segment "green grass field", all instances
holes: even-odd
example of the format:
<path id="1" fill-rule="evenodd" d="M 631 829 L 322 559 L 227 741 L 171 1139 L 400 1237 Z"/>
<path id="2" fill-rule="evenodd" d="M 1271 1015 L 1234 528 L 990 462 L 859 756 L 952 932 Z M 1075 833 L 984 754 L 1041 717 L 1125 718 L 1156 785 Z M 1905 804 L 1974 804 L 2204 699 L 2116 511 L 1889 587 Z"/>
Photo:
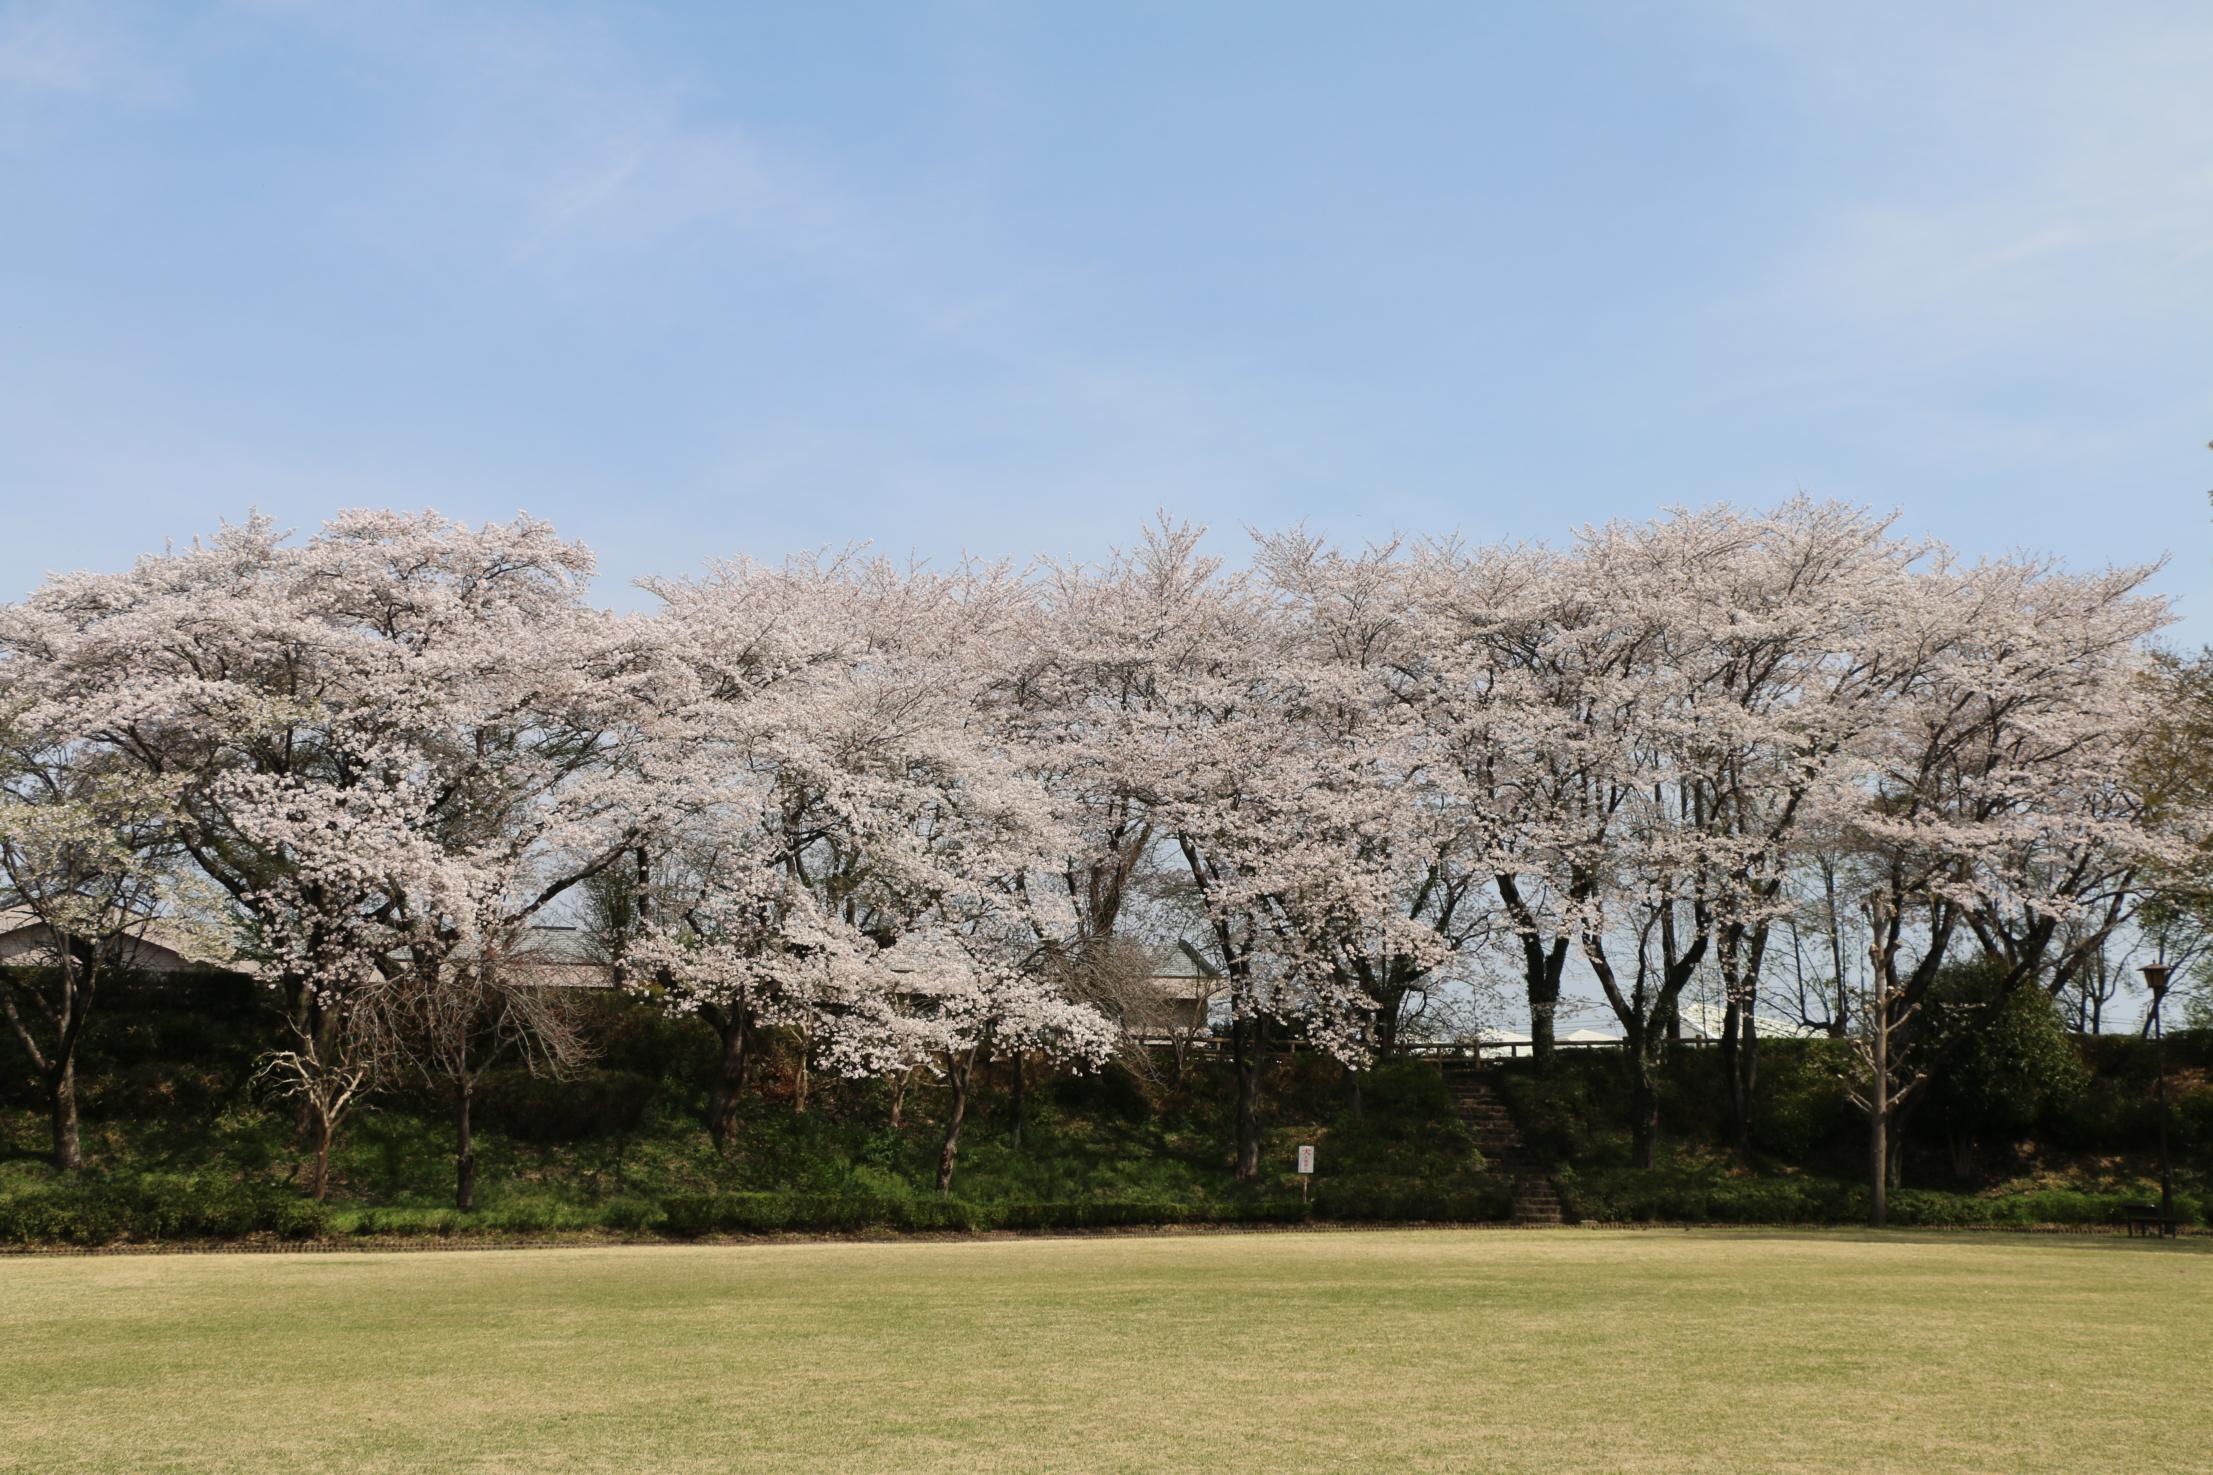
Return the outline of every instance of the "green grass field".
<path id="1" fill-rule="evenodd" d="M 0 1259 L 0 1471 L 63 1472 L 1078 1471 L 2052 1471 L 2205 1469 L 2213 1458 L 2213 1400 L 2204 1396 L 2213 1259 L 2206 1246 L 2004 1237 L 1567 1230 L 1238 1234 L 1012 1241 L 842 1243 L 418 1253 Z"/>

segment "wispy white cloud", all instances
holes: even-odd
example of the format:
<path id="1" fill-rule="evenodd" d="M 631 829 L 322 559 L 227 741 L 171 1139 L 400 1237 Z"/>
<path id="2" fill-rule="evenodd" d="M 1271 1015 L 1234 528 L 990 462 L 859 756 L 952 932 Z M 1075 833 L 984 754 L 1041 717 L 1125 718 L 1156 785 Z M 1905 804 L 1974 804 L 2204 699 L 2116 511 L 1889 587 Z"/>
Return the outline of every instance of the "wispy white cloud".
<path id="1" fill-rule="evenodd" d="M 913 220 L 888 221 L 866 194 L 801 154 L 762 136 L 744 118 L 743 100 L 710 95 L 697 79 L 671 72 L 664 60 L 637 57 L 600 22 L 580 16 L 462 14 L 435 7 L 410 12 L 416 23 L 397 27 L 352 16 L 324 17 L 326 34 L 363 55 L 420 103 L 415 114 L 387 138 L 342 214 L 343 227 L 388 250 L 428 259 L 473 260 L 495 270 L 522 269 L 539 285 L 571 290 L 680 281 L 666 269 L 625 277 L 621 270 L 693 248 L 734 253 L 773 268 L 816 277 L 844 277 L 885 292 L 912 290 L 928 242 Z"/>

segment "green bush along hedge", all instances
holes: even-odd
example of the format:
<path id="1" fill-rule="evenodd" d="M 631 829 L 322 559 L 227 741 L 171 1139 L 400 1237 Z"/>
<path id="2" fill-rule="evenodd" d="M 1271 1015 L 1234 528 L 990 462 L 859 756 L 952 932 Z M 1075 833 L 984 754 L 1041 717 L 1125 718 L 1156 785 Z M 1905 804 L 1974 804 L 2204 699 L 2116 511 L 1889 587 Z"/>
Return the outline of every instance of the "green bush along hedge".
<path id="1" fill-rule="evenodd" d="M 308 1240 L 327 1232 L 328 1208 L 278 1186 L 183 1175 L 145 1175 L 136 1177 L 99 1179 L 25 1189 L 0 1198 L 0 1242 L 100 1245 L 122 1240 L 149 1241 L 238 1238 L 265 1233 L 286 1240 Z"/>

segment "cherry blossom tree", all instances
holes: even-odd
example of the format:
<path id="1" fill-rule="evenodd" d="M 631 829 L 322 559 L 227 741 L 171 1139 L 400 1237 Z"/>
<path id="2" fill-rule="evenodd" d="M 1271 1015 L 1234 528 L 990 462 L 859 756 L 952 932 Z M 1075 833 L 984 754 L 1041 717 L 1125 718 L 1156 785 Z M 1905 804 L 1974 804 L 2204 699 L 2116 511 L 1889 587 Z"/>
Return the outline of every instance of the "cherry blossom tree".
<path id="1" fill-rule="evenodd" d="M 709 1085 L 706 1126 L 718 1149 L 729 1146 L 747 1074 L 749 1052 L 763 1028 L 804 1027 L 854 989 L 874 944 L 821 911 L 818 898 L 778 870 L 733 872 L 718 858 L 709 858 L 677 898 L 673 885 L 659 888 L 652 911 L 625 956 L 629 985 L 654 996 L 671 1014 L 696 1016 L 714 1030 L 721 1047 Z"/>
<path id="2" fill-rule="evenodd" d="M 663 812 L 681 817 L 690 879 L 680 899 L 657 895 L 643 961 L 667 1006 L 714 1022 L 726 1045 L 709 1111 L 726 1132 L 748 1031 L 766 1022 L 793 1026 L 841 1073 L 900 1074 L 925 1059 L 944 1069 L 953 1094 L 943 1176 L 948 1182 L 977 1052 L 991 1048 L 1062 1053 L 1054 1040 L 1092 1038 L 1075 1024 L 1099 1017 L 1061 999 L 1049 963 L 1067 955 L 1078 927 L 1071 907 L 1040 904 L 1067 848 L 1049 792 L 1037 779 L 1014 685 L 1014 635 L 1030 611 L 1030 589 L 1004 569 L 967 566 L 942 574 L 849 555 L 768 568 L 740 561 L 716 566 L 705 580 L 655 583 L 684 673 L 655 723 L 648 772 L 671 792 Z M 939 966 L 956 944 L 967 971 Z"/>
<path id="3" fill-rule="evenodd" d="M 1790 908 L 1783 885 L 1826 795 L 1851 779 L 1853 752 L 1912 668 L 1913 650 L 1893 645 L 1886 617 L 1922 550 L 1890 537 L 1885 522 L 1853 509 L 1802 501 L 1756 516 L 1721 508 L 1584 531 L 1571 553 L 1440 545 L 1426 551 L 1415 583 L 1436 653 L 1419 668 L 1423 712 L 1457 778 L 1453 797 L 1475 818 L 1525 982 L 1539 1064 L 1550 1054 L 1551 1020 L 1572 944 L 1623 1024 L 1637 1082 L 1637 1157 L 1649 1161 L 1656 1137 L 1656 1068 L 1683 991 L 1702 968 L 1718 965 L 1727 1006 L 1723 1047 L 1742 1133 L 1755 1074 L 1754 1007 L 1770 924 Z"/>
<path id="4" fill-rule="evenodd" d="M 1571 560 L 1547 550 L 1516 545 L 1473 546 L 1451 539 L 1418 546 L 1410 578 L 1423 638 L 1407 673 L 1407 701 L 1428 732 L 1440 795 L 1463 819 L 1497 896 L 1501 925 L 1493 935 L 1521 975 L 1536 1067 L 1552 1069 L 1558 1003 L 1577 937 L 1604 876 L 1593 858 L 1602 855 L 1624 795 L 1605 779 L 1612 735 L 1627 719 L 1603 706 L 1602 676 L 1637 655 L 1633 642 L 1609 650 L 1603 630 L 1563 623 L 1579 589 Z"/>
<path id="5" fill-rule="evenodd" d="M 230 899 L 252 953 L 281 994 L 291 1043 L 277 1062 L 320 1119 L 314 1185 L 324 1189 L 331 1113 L 358 1099 L 369 1066 L 351 1053 L 374 1034 L 351 1019 L 361 990 L 406 975 L 413 957 L 451 956 L 518 931 L 580 881 L 625 854 L 641 805 L 624 767 L 645 629 L 593 613 L 581 601 L 592 558 L 531 519 L 473 528 L 427 514 L 345 513 L 299 544 L 259 515 L 190 547 L 144 558 L 127 574 L 60 576 L 6 614 L 11 671 L 27 716 L 175 793 L 177 843 L 196 868 Z"/>
<path id="6" fill-rule="evenodd" d="M 2210 804 L 2145 747 L 2146 642 L 2164 618 L 2135 569 L 2076 575 L 2034 558 L 1966 565 L 1864 510 L 1800 499 L 1760 513 L 1717 507 L 1585 530 L 1561 550 L 1434 541 L 1341 551 L 1301 531 L 1259 536 L 1251 570 L 1231 573 L 1167 520 L 1102 565 L 905 567 L 853 551 L 648 582 L 658 614 L 618 620 L 585 604 L 591 555 L 530 518 L 475 528 L 427 514 L 348 512 L 300 541 L 258 517 L 115 574 L 67 574 L 0 612 L 0 713 L 8 753 L 0 847 L 11 902 L 46 914 L 61 993 L 8 995 L 15 1031 L 58 1090 L 112 940 L 161 910 L 178 867 L 217 889 L 242 945 L 281 996 L 288 1035 L 265 1074 L 300 1101 L 323 1193 L 332 1134 L 388 1065 L 455 1086 L 458 1196 L 469 1198 L 469 1084 L 497 1050 L 556 1063 L 561 1031 L 509 965 L 535 924 L 593 891 L 622 980 L 718 1033 L 706 1128 L 727 1146 L 760 1032 L 791 1030 L 808 1062 L 844 1073 L 937 1073 L 951 1095 L 939 1186 L 949 1187 L 979 1063 L 1097 1059 L 1105 1021 L 1073 997 L 1087 973 L 1127 970 L 1131 909 L 1149 879 L 1173 870 L 1222 979 L 1237 1097 L 1236 1174 L 1256 1176 L 1267 1054 L 1293 1034 L 1353 1065 L 1389 1051 L 1427 998 L 1481 982 L 1481 960 L 1502 954 L 1520 975 L 1541 1067 L 1567 970 L 1586 968 L 1628 1036 L 1639 1161 L 1654 1160 L 1660 1066 L 1693 979 L 1719 981 L 1723 1058 L 1741 1143 L 1757 1081 L 1762 982 L 1780 929 L 1825 916 L 1838 1027 L 1882 1039 L 1879 1142 L 1915 1100 L 1916 1004 L 1952 949 L 1970 945 L 2003 964 L 2009 987 L 2067 988 L 2202 853 Z M 1865 958 L 1866 1001 L 1848 997 L 1846 955 Z"/>
<path id="7" fill-rule="evenodd" d="M 1663 713 L 1682 736 L 1677 817 L 1690 816 L 1698 828 L 1681 838 L 1694 848 L 1714 914 L 1711 959 L 1719 976 L 1725 1012 L 1719 1044 L 1739 1148 L 1748 1145 L 1757 1062 L 1759 986 L 1772 928 L 1793 909 L 1785 885 L 1837 796 L 1852 792 L 1867 744 L 1897 695 L 1915 680 L 1932 655 L 1929 641 L 1897 619 L 1911 604 L 1917 564 L 1930 550 L 1891 536 L 1887 522 L 1860 509 L 1799 499 L 1767 513 L 1748 515 L 1719 509 L 1669 520 L 1668 534 L 1698 538 L 1696 546 L 1663 556 L 1687 558 L 1665 645 L 1667 662 L 1681 682 L 1682 705 Z"/>
<path id="8" fill-rule="evenodd" d="M 1295 948 L 1297 968 L 1327 977 L 1335 992 L 1356 991 L 1373 1001 L 1366 1042 L 1376 1056 L 1393 1055 L 1407 1011 L 1446 983 L 1474 984 L 1465 957 L 1491 935 L 1489 817 L 1455 801 L 1450 765 L 1419 711 L 1429 696 L 1427 634 L 1398 542 L 1347 555 L 1301 532 L 1260 539 L 1257 561 L 1267 593 L 1292 630 L 1293 659 L 1306 688 L 1299 710 L 1306 775 L 1297 779 L 1300 849 L 1277 852 L 1271 904 L 1280 936 Z"/>
<path id="9" fill-rule="evenodd" d="M 1862 782 L 1840 805 L 1835 840 L 1866 888 L 1870 970 L 1859 1033 L 1881 1047 L 1866 1065 L 1871 1166 L 1880 1216 L 1884 1189 L 1898 1180 L 1897 1123 L 1918 1101 L 1927 1076 L 1915 1050 L 1920 1006 L 1962 935 L 2003 966 L 2002 988 L 2044 986 L 2057 992 L 2150 893 L 2140 874 L 2184 862 L 2208 833 L 2198 805 L 2151 803 L 2141 754 L 2151 729 L 2139 719 L 2146 637 L 2165 620 L 2163 606 L 2139 592 L 2148 570 L 2129 568 L 2072 576 L 2041 560 L 2012 559 L 1942 570 L 1923 585 L 1914 612 L 1934 657 L 1892 705 Z"/>
<path id="10" fill-rule="evenodd" d="M 1293 613 L 1251 576 L 1231 576 L 1198 551 L 1200 529 L 1163 523 L 1099 569 L 1063 572 L 1055 599 L 1059 665 L 1079 677 L 1064 694 L 1069 722 L 1090 747 L 1107 791 L 1137 806 L 1147 827 L 1180 859 L 1222 977 L 1237 1095 L 1235 1173 L 1248 1180 L 1258 1174 L 1260 1087 L 1272 1028 L 1291 1027 L 1348 1062 L 1364 1059 L 1378 1002 L 1362 988 L 1354 949 L 1388 935 L 1377 951 L 1386 957 L 1412 946 L 1396 928 L 1396 915 L 1362 912 L 1391 863 L 1360 855 L 1362 793 L 1372 800 L 1381 763 L 1354 761 L 1340 770 L 1358 790 L 1332 789 L 1324 750 L 1335 740 L 1342 755 L 1358 746 L 1327 730 L 1342 709 L 1324 710 L 1334 692 L 1311 647 L 1302 647 Z"/>
<path id="11" fill-rule="evenodd" d="M 129 971 L 148 927 L 175 910 L 178 877 L 171 863 L 169 786 L 143 783 L 102 754 L 0 723 L 0 928 L 28 937 L 28 946 L 0 961 L 0 1009 L 47 1096 L 52 1133 L 51 1161 L 58 1170 L 73 1172 L 83 1167 L 75 1078 L 77 1050 L 101 989 L 114 975 Z"/>
<path id="12" fill-rule="evenodd" d="M 918 1065 L 939 1071 L 950 1093 L 935 1182 L 939 1195 L 949 1195 L 977 1066 L 996 1053 L 1018 1058 L 1032 1053 L 1093 1067 L 1103 1062 L 1115 1046 L 1115 1028 L 1098 1010 L 1063 997 L 1037 970 L 1038 950 L 1024 947 L 1019 935 L 995 937 L 989 928 L 958 929 L 935 925 L 914 928 L 882 953 L 883 986 L 854 994 L 852 1008 L 829 1035 L 828 1060 L 833 1068 L 849 1076 L 890 1076 Z"/>

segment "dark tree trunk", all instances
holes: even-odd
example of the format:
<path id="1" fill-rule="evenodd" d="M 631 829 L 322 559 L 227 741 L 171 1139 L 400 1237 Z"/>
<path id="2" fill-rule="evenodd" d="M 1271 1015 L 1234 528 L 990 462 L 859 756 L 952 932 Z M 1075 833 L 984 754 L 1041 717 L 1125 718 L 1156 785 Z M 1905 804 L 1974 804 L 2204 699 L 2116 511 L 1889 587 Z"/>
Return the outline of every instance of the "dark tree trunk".
<path id="1" fill-rule="evenodd" d="M 1533 1066 L 1539 1074 L 1550 1075 L 1556 1063 L 1556 1023 L 1563 971 L 1570 944 L 1567 934 L 1556 936 L 1548 948 L 1540 935 L 1536 917 L 1524 901 L 1514 876 L 1502 873 L 1497 876 L 1498 891 L 1517 932 L 1522 949 Z"/>
<path id="2" fill-rule="evenodd" d="M 83 1166 L 73 1059 L 63 1059 L 51 1088 L 52 1164 L 58 1171 L 78 1172 Z"/>
<path id="3" fill-rule="evenodd" d="M 1022 1145 L 1026 1104 L 1025 1052 L 1016 1051 L 1012 1057 L 1009 1099 L 1010 1135 L 1012 1144 L 1018 1148 Z"/>
<path id="4" fill-rule="evenodd" d="M 1632 1160 L 1637 1167 L 1648 1169 L 1655 1167 L 1659 1127 L 1659 1074 L 1661 1041 L 1649 1024 L 1634 1030 L 1628 1043 L 1632 1061 Z"/>
<path id="5" fill-rule="evenodd" d="M 1372 1038 L 1374 1058 L 1380 1061 L 1391 1059 L 1397 1050 L 1398 1032 L 1398 1017 L 1403 1001 L 1403 994 L 1393 997 L 1387 997 L 1374 1012 L 1370 1033 Z"/>
<path id="6" fill-rule="evenodd" d="M 728 1152 L 742 1090 L 749 1031 L 743 1013 L 734 1009 L 707 1017 L 718 1033 L 721 1049 L 710 1083 L 707 1107 L 706 1126 L 712 1141 L 718 1151 Z"/>
<path id="7" fill-rule="evenodd" d="M 1759 1039 L 1753 1013 L 1733 1002 L 1727 1005 L 1719 1052 L 1729 1096 L 1730 1122 L 1733 1144 L 1741 1155 L 1750 1151 Z"/>
<path id="8" fill-rule="evenodd" d="M 1395 959 L 1387 959 L 1383 965 L 1381 982 L 1373 982 L 1373 970 L 1363 970 L 1363 976 L 1369 979 L 1368 986 L 1377 1003 L 1371 1019 L 1371 1034 L 1374 1059 L 1383 1061 L 1395 1058 L 1400 1048 L 1402 1015 L 1406 996 L 1417 976 Z"/>
<path id="9" fill-rule="evenodd" d="M 1741 1148 L 1744 1136 L 1742 1104 L 1739 1091 L 1738 1060 L 1740 1045 L 1739 1035 L 1744 1019 L 1744 1013 L 1733 997 L 1726 1002 L 1721 1035 L 1717 1042 L 1717 1053 L 1728 1094 L 1730 1132 L 1733 1144 Z"/>
<path id="10" fill-rule="evenodd" d="M 1759 1063 L 1761 1052 L 1761 1037 L 1754 1017 L 1747 1012 L 1744 1027 L 1744 1035 L 1740 1065 L 1740 1084 L 1743 1107 L 1743 1145 L 1749 1150 L 1758 1098 L 1757 1091 Z"/>
<path id="11" fill-rule="evenodd" d="M 1648 960 L 1640 937 L 1636 979 L 1631 991 L 1625 995 L 1599 935 L 1586 931 L 1583 936 L 1583 953 L 1623 1028 L 1632 1074 L 1632 1154 L 1637 1167 L 1655 1166 L 1659 1127 L 1659 1073 L 1668 1047 L 1675 1039 L 1680 1023 L 1679 999 L 1704 955 L 1709 941 L 1708 919 L 1702 907 L 1694 913 L 1699 930 L 1688 948 L 1677 949 L 1672 903 L 1657 915 L 1662 934 L 1663 968 L 1656 993 L 1648 995 Z"/>
<path id="12" fill-rule="evenodd" d="M 1527 981 L 1527 995 L 1533 1066 L 1538 1074 L 1548 1075 L 1553 1072 L 1557 1060 L 1556 1023 L 1560 986 L 1558 973 L 1532 974 Z"/>
<path id="13" fill-rule="evenodd" d="M 1728 1093 L 1733 1144 L 1740 1155 L 1749 1156 L 1755 1103 L 1759 1038 L 1756 1023 L 1756 1004 L 1769 933 L 1765 922 L 1747 929 L 1732 922 L 1721 930 L 1718 953 L 1727 1011 L 1720 1043 L 1720 1055 Z"/>
<path id="14" fill-rule="evenodd" d="M 78 1172 L 83 1166 L 73 1061 L 78 1039 L 94 995 L 91 981 L 78 982 L 72 962 L 66 959 L 60 964 L 59 999 L 51 1001 L 32 995 L 56 1031 L 51 1045 L 44 1048 L 17 1006 L 17 985 L 0 978 L 0 1014 L 22 1045 L 48 1099 L 51 1133 L 50 1163 L 62 1172 Z"/>
<path id="15" fill-rule="evenodd" d="M 474 1156 L 471 1114 L 473 1089 L 470 1083 L 464 1082 L 457 1087 L 455 1120 L 457 1149 L 456 1158 L 456 1207 L 463 1212 L 473 1211 L 476 1179 L 476 1161 Z"/>
<path id="16" fill-rule="evenodd" d="M 1235 1180 L 1250 1181 L 1258 1177 L 1260 1148 L 1259 1095 L 1262 1063 L 1265 1049 L 1264 1022 L 1256 1018 L 1236 1020 L 1232 1028 L 1232 1043 L 1237 1082 Z"/>
<path id="17" fill-rule="evenodd" d="M 968 1104 L 970 1079 L 973 1068 L 973 1054 L 964 1059 L 956 1057 L 948 1061 L 948 1080 L 951 1098 L 936 1178 L 936 1188 L 941 1198 L 949 1196 L 955 1170 L 960 1133 Z"/>

